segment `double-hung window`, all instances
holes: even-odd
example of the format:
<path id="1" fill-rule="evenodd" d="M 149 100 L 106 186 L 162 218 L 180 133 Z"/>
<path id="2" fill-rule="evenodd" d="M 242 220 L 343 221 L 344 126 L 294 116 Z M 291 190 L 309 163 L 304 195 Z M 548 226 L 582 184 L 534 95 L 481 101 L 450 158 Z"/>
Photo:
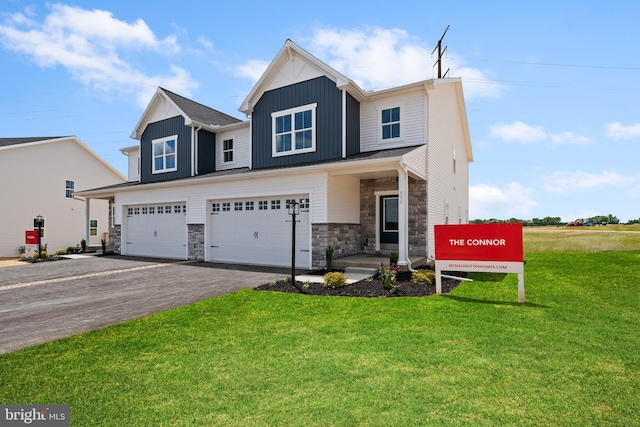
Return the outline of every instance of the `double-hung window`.
<path id="1" fill-rule="evenodd" d="M 90 220 L 90 236 L 97 236 L 98 232 L 98 221 L 96 220 Z"/>
<path id="2" fill-rule="evenodd" d="M 177 170 L 177 145 L 178 135 L 157 139 L 152 141 L 153 165 L 153 173 L 161 173 L 175 171 Z"/>
<path id="3" fill-rule="evenodd" d="M 278 156 L 302 153 L 315 151 L 315 134 L 316 110 L 317 104 L 312 104 L 272 113 L 273 145 L 273 156 Z"/>
<path id="4" fill-rule="evenodd" d="M 382 109 L 381 112 L 382 140 L 396 139 L 400 137 L 401 124 L 400 117 L 400 107 L 392 107 L 394 108 Z"/>
<path id="5" fill-rule="evenodd" d="M 223 162 L 226 163 L 232 163 L 234 160 L 234 140 L 232 139 L 228 139 L 223 141 Z"/>
<path id="6" fill-rule="evenodd" d="M 75 187 L 75 181 L 71 180 L 65 180 L 65 197 L 68 198 L 73 198 Z"/>

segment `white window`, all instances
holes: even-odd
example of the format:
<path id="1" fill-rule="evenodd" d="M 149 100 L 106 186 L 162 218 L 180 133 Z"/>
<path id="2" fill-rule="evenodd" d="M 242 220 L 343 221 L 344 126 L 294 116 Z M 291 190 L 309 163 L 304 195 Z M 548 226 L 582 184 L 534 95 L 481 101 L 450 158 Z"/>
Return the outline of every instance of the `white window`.
<path id="1" fill-rule="evenodd" d="M 135 207 L 134 210 L 134 215 L 139 215 L 140 213 L 140 209 L 139 207 Z"/>
<path id="2" fill-rule="evenodd" d="M 171 205 L 165 206 L 165 210 L 164 208 L 165 214 L 170 214 L 171 212 L 171 206 L 169 206 Z"/>
<path id="3" fill-rule="evenodd" d="M 313 104 L 307 105 L 287 110 L 272 113 L 272 127 L 273 131 L 272 150 L 273 156 L 278 156 L 302 153 L 315 151 L 315 136 L 316 132 L 315 127 L 317 104 Z"/>
<path id="4" fill-rule="evenodd" d="M 245 202 L 245 210 L 249 211 L 253 211 L 254 209 L 254 202 L 252 201 L 249 201 Z"/>
<path id="5" fill-rule="evenodd" d="M 157 213 L 159 214 L 163 214 L 164 212 L 164 207 L 162 206 L 158 206 Z"/>
<path id="6" fill-rule="evenodd" d="M 285 208 L 288 209 L 290 208 L 292 204 L 296 202 L 295 199 L 286 199 L 285 204 Z"/>
<path id="7" fill-rule="evenodd" d="M 223 162 L 226 163 L 232 163 L 234 160 L 234 140 L 232 139 L 228 139 L 223 141 Z"/>
<path id="8" fill-rule="evenodd" d="M 132 216 L 133 214 L 133 208 L 128 208 L 127 213 L 128 216 Z"/>
<path id="9" fill-rule="evenodd" d="M 381 110 L 381 120 L 382 140 L 399 139 L 401 135 L 400 106 L 397 107 L 389 108 Z"/>
<path id="10" fill-rule="evenodd" d="M 175 171 L 177 170 L 177 135 L 158 139 L 152 141 L 153 165 L 153 173 L 161 173 Z"/>
<path id="11" fill-rule="evenodd" d="M 268 201 L 259 201 L 259 210 L 267 210 L 268 208 Z"/>
<path id="12" fill-rule="evenodd" d="M 142 214 L 144 215 L 148 214 L 148 207 L 143 207 L 142 210 Z"/>
<path id="13" fill-rule="evenodd" d="M 231 211 L 230 210 L 230 203 L 228 202 L 226 202 L 222 204 L 223 209 L 221 209 L 225 212 Z"/>
<path id="14" fill-rule="evenodd" d="M 309 198 L 301 198 L 299 202 L 300 204 L 300 209 L 309 209 Z"/>
<path id="15" fill-rule="evenodd" d="M 243 209 L 243 203 L 241 202 L 234 202 L 234 211 L 242 211 Z"/>
<path id="16" fill-rule="evenodd" d="M 271 203 L 271 209 L 276 210 L 280 209 L 281 207 L 280 200 L 272 200 Z"/>
<path id="17" fill-rule="evenodd" d="M 149 214 L 155 214 L 155 208 L 156 207 L 153 206 L 149 207 Z"/>
<path id="18" fill-rule="evenodd" d="M 215 213 L 220 212 L 220 203 L 213 203 L 212 206 L 212 213 Z"/>
<path id="19" fill-rule="evenodd" d="M 89 229 L 90 233 L 89 232 L 90 236 L 97 236 L 98 231 L 98 221 L 96 220 L 90 220 L 90 225 Z"/>
<path id="20" fill-rule="evenodd" d="M 73 198 L 75 187 L 75 182 L 71 180 L 66 180 L 65 183 L 65 197 L 68 198 Z"/>

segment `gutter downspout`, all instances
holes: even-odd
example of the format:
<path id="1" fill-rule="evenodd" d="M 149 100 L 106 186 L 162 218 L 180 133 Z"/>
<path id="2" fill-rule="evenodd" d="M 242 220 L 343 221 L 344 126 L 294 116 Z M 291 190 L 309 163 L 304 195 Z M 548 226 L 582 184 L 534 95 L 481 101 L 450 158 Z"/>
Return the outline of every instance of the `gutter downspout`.
<path id="1" fill-rule="evenodd" d="M 194 131 L 194 167 L 195 175 L 199 175 L 198 165 L 199 159 L 198 155 L 199 147 L 199 141 L 198 134 L 199 136 L 199 131 L 202 127 L 202 125 L 199 125 Z"/>
<path id="2" fill-rule="evenodd" d="M 412 268 L 410 257 L 408 253 L 408 205 L 409 201 L 408 192 L 408 172 L 407 167 L 404 161 L 400 159 L 399 164 L 399 177 L 398 181 L 399 185 L 399 202 L 404 205 L 398 209 L 401 211 L 403 216 L 400 222 L 403 226 L 401 231 L 404 237 L 402 238 L 404 245 L 404 259 L 408 271 L 415 272 L 416 270 Z"/>

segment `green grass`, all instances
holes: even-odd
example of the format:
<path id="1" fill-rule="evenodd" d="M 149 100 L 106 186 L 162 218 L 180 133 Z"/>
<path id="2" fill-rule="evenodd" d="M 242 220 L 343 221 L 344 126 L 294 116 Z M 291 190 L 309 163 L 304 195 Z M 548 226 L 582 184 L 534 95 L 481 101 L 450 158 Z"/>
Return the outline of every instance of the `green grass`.
<path id="1" fill-rule="evenodd" d="M 626 253 L 527 254 L 525 273 L 527 304 L 517 304 L 517 276 L 509 275 L 463 284 L 450 295 L 419 298 L 378 299 L 317 297 L 246 290 L 104 329 L 0 356 L 0 403 L 70 403 L 72 426 L 163 426 L 174 425 L 223 426 L 325 426 L 500 425 L 579 426 L 637 425 L 640 418 L 640 299 L 639 295 L 640 253 Z"/>
<path id="2" fill-rule="evenodd" d="M 524 239 L 524 253 L 569 252 L 590 252 L 613 251 L 640 251 L 640 225 L 614 225 L 610 226 L 580 227 L 525 227 L 523 231 Z"/>

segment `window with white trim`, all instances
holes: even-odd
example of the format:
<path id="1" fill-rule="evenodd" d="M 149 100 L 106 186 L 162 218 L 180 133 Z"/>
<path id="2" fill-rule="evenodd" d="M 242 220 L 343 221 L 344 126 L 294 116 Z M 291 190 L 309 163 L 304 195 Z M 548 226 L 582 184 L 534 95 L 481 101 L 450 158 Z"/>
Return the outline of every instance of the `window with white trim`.
<path id="1" fill-rule="evenodd" d="M 246 201 L 245 204 L 245 210 L 249 211 L 253 211 L 254 209 L 254 201 Z"/>
<path id="2" fill-rule="evenodd" d="M 98 232 L 98 221 L 96 220 L 90 220 L 90 227 L 89 225 L 90 236 L 97 236 Z"/>
<path id="3" fill-rule="evenodd" d="M 150 206 L 149 209 L 149 214 L 155 214 L 155 208 L 154 206 Z"/>
<path id="4" fill-rule="evenodd" d="M 157 139 L 152 141 L 153 166 L 152 171 L 154 173 L 161 173 L 175 171 L 177 170 L 177 142 L 178 136 L 174 134 L 173 136 Z"/>
<path id="5" fill-rule="evenodd" d="M 309 198 L 301 198 L 299 201 L 301 211 L 303 209 L 309 209 Z"/>
<path id="6" fill-rule="evenodd" d="M 273 210 L 277 210 L 281 208 L 281 205 L 280 200 L 272 200 L 271 203 L 271 209 Z"/>
<path id="7" fill-rule="evenodd" d="M 230 202 L 225 202 L 222 204 L 222 208 L 223 212 L 226 212 L 230 211 Z"/>
<path id="8" fill-rule="evenodd" d="M 243 209 L 243 203 L 241 202 L 234 202 L 234 211 L 242 211 Z"/>
<path id="9" fill-rule="evenodd" d="M 395 107 L 381 110 L 382 140 L 395 139 L 401 138 L 400 137 L 401 124 L 400 119 L 400 107 Z"/>
<path id="10" fill-rule="evenodd" d="M 273 156 L 281 156 L 315 151 L 316 142 L 315 133 L 316 111 L 317 103 L 307 105 L 272 113 L 272 127 L 273 131 L 272 150 Z"/>
<path id="11" fill-rule="evenodd" d="M 259 202 L 259 210 L 267 210 L 268 208 L 268 201 L 262 200 L 260 201 Z"/>
<path id="12" fill-rule="evenodd" d="M 71 180 L 65 180 L 65 197 L 68 198 L 73 198 L 74 193 L 75 189 L 75 181 Z"/>
<path id="13" fill-rule="evenodd" d="M 223 163 L 232 163 L 234 160 L 234 140 L 232 139 L 228 139 L 223 141 Z"/>
<path id="14" fill-rule="evenodd" d="M 212 206 L 212 213 L 215 213 L 220 212 L 220 203 L 213 203 Z"/>

